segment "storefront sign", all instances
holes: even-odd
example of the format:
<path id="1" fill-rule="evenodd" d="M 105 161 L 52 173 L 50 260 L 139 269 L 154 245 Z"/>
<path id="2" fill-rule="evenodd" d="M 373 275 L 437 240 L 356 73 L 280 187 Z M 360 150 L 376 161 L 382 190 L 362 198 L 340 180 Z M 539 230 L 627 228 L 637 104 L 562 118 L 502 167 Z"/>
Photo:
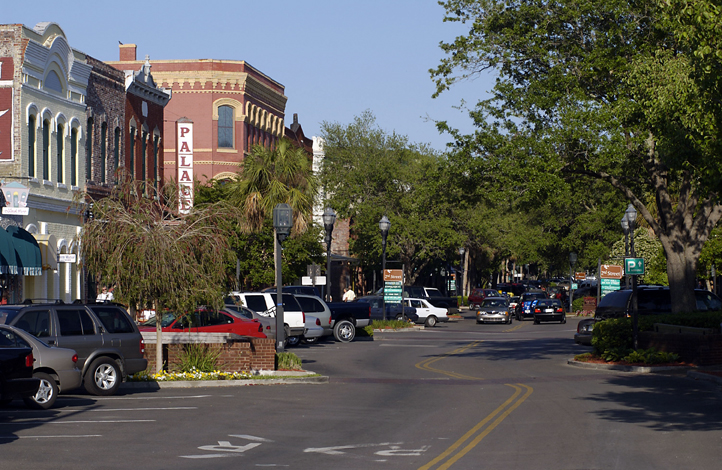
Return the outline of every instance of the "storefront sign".
<path id="1" fill-rule="evenodd" d="M 58 257 L 58 262 L 63 263 L 75 263 L 77 262 L 77 258 L 76 254 L 59 254 Z"/>
<path id="2" fill-rule="evenodd" d="M 183 214 L 188 214 L 193 206 L 193 185 L 194 181 L 193 168 L 193 124 L 190 120 L 182 119 L 177 122 L 177 153 L 179 196 L 179 212 Z"/>
<path id="3" fill-rule="evenodd" d="M 5 199 L 5 205 L 2 209 L 2 214 L 7 215 L 29 215 L 29 209 L 27 206 L 27 201 L 29 193 L 29 188 L 17 182 L 2 183 L 2 189 Z"/>
<path id="4" fill-rule="evenodd" d="M 12 57 L 0 57 L 0 160 L 12 160 L 13 156 L 12 148 L 13 142 L 13 108 L 12 104 L 13 92 L 13 75 L 14 69 Z"/>

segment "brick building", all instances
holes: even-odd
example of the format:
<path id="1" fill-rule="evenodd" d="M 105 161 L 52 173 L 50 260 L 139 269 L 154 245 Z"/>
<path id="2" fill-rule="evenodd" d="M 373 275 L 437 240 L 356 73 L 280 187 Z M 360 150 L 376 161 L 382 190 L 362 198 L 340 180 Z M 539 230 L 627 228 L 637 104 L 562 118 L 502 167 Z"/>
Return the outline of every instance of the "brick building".
<path id="1" fill-rule="evenodd" d="M 273 146 L 277 140 L 285 135 L 284 119 L 286 100 L 283 86 L 244 61 L 204 59 L 200 60 L 161 60 L 139 61 L 136 56 L 137 49 L 135 44 L 120 45 L 119 61 L 107 62 L 118 69 L 138 71 L 148 63 L 152 66 L 154 78 L 161 87 L 172 90 L 173 98 L 165 109 L 165 136 L 175 136 L 175 123 L 181 118 L 189 118 L 194 124 L 194 176 L 202 182 L 214 179 L 226 179 L 235 177 L 246 154 L 254 144 Z M 167 178 L 177 174 L 177 162 L 175 144 L 167 144 L 162 148 L 163 172 Z"/>

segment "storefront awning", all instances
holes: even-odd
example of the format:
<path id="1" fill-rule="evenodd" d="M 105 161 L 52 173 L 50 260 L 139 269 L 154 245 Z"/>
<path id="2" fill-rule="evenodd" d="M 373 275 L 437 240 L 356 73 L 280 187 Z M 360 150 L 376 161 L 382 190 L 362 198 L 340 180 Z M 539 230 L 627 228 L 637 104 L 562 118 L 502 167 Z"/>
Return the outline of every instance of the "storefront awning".
<path id="1" fill-rule="evenodd" d="M 18 274 L 26 276 L 38 276 L 42 275 L 42 267 L 40 249 L 38 243 L 30 233 L 20 227 L 14 226 L 9 226 L 6 231 L 12 236 L 12 241 L 14 245 L 16 257 L 18 264 Z"/>
<path id="2" fill-rule="evenodd" d="M 0 274 L 10 274 L 14 275 L 18 274 L 18 267 L 13 239 L 12 235 L 8 233 L 5 229 L 0 228 Z"/>
<path id="3" fill-rule="evenodd" d="M 36 234 L 33 235 L 39 246 L 41 255 L 42 266 L 43 270 L 58 270 L 57 255 L 57 242 L 55 236 L 51 234 Z"/>

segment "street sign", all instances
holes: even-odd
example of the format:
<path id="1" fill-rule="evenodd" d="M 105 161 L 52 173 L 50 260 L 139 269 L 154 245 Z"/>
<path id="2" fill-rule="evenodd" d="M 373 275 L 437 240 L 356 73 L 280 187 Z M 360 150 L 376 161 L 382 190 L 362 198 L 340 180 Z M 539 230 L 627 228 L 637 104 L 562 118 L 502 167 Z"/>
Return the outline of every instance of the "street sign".
<path id="1" fill-rule="evenodd" d="M 403 271 L 400 269 L 387 269 L 384 271 L 383 278 L 384 276 L 384 281 L 395 281 L 402 282 L 403 280 Z"/>
<path id="2" fill-rule="evenodd" d="M 577 280 L 585 280 L 586 278 L 586 273 L 584 272 L 575 272 L 574 275 L 574 279 Z"/>
<path id="3" fill-rule="evenodd" d="M 618 265 L 601 265 L 601 270 L 600 275 L 601 279 L 621 279 L 623 276 L 623 267 Z"/>
<path id="4" fill-rule="evenodd" d="M 603 296 L 610 292 L 620 290 L 620 279 L 604 279 L 604 278 L 600 280 L 601 294 Z"/>
<path id="5" fill-rule="evenodd" d="M 644 259 L 642 258 L 625 258 L 625 271 L 627 275 L 644 275 L 645 270 Z"/>
<path id="6" fill-rule="evenodd" d="M 401 281 L 386 281 L 384 285 L 384 301 L 390 303 L 401 303 L 402 299 L 403 286 Z"/>
<path id="7" fill-rule="evenodd" d="M 572 283 L 571 288 L 573 290 L 577 290 L 578 288 L 578 284 L 576 283 Z"/>

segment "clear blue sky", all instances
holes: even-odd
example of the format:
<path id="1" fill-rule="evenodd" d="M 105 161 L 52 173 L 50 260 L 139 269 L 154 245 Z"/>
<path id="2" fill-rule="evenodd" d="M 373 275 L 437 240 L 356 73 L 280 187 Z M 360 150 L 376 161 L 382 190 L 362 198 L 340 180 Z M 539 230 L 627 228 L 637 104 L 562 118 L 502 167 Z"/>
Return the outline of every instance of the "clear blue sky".
<path id="1" fill-rule="evenodd" d="M 80 0 L 69 2 L 36 0 L 31 2 L 5 1 L 1 12 L 0 23 L 20 23 L 32 28 L 37 22 L 54 21 L 63 28 L 71 46 L 101 60 L 118 60 L 118 42 L 136 44 L 139 59 L 148 55 L 153 59 L 212 59 L 244 60 L 283 85 L 287 96 L 286 123 L 290 124 L 295 112 L 307 136 L 318 135 L 322 121 L 347 123 L 367 109 L 375 113 L 380 128 L 408 136 L 412 142 L 429 144 L 441 151 L 450 138 L 438 133 L 430 120 L 445 120 L 469 133 L 472 129 L 468 116 L 455 108 L 462 99 L 473 104 L 493 87 L 493 78 L 486 77 L 463 83 L 436 99 L 430 98 L 435 88 L 428 72 L 444 56 L 438 45 L 440 41 L 449 41 L 465 31 L 461 25 L 443 22 L 443 8 L 434 0 L 286 0 L 264 1 L 236 0 L 157 2 L 130 0 L 122 3 Z"/>

